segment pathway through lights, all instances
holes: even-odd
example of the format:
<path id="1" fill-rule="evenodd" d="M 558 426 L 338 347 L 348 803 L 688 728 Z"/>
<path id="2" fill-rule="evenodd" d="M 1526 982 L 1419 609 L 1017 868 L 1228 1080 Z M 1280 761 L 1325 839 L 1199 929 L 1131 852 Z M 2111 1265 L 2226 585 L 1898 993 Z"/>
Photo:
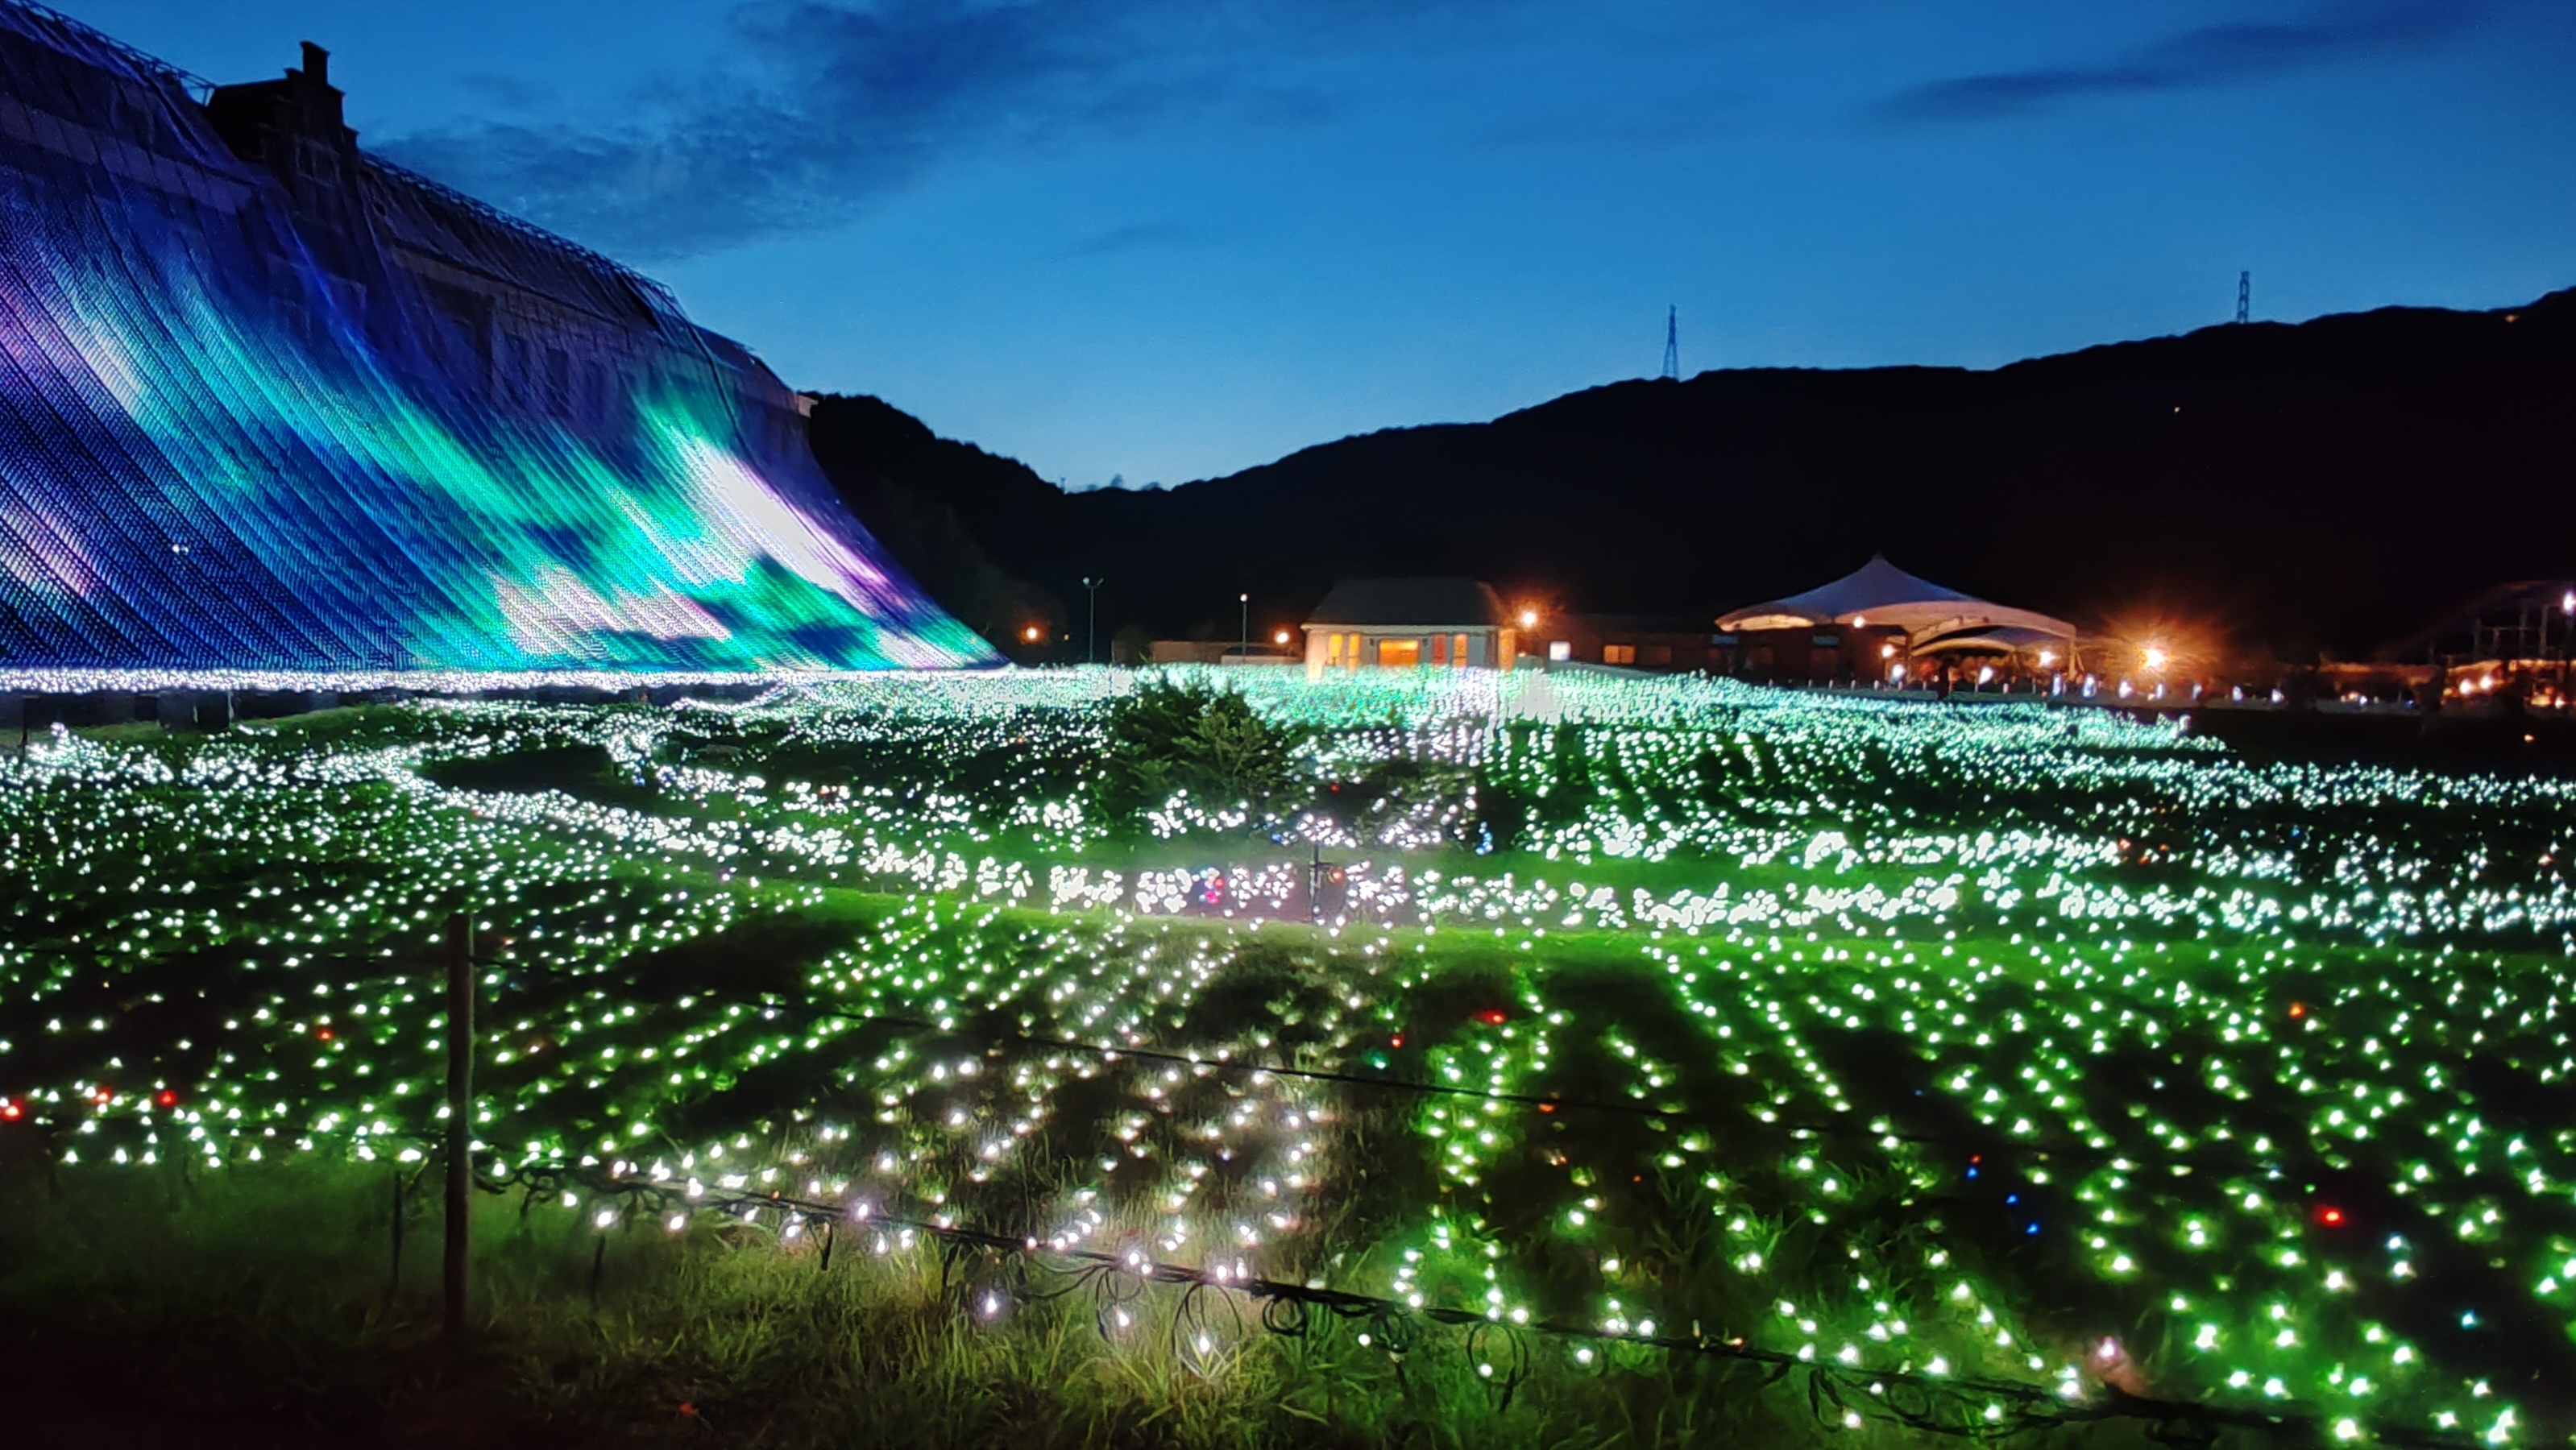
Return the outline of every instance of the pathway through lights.
<path id="1" fill-rule="evenodd" d="M 1238 689 L 1264 718 L 1301 727 L 1300 780 L 1449 775 L 1546 806 L 1504 840 L 1457 796 L 1338 815 L 1173 796 L 1135 847 L 1111 833 L 1086 785 L 1127 676 L 1090 670 L 799 679 L 750 702 L 636 709 L 457 699 L 375 710 L 327 733 L 264 723 L 129 742 L 55 731 L 0 759 L 0 878 L 20 926 L 0 948 L 0 1132 L 43 1130 L 69 1170 L 310 1160 L 416 1163 L 439 1132 L 423 942 L 460 905 L 507 948 L 479 1128 L 495 1171 L 559 1164 L 670 1192 L 646 1222 L 714 1226 L 753 1206 L 784 1245 L 821 1236 L 761 1192 L 898 1220 L 1026 1227 L 1043 1245 L 1116 1249 L 1241 1277 L 1330 1263 L 1352 1290 L 1494 1323 L 1570 1314 L 1613 1338 L 1675 1333 L 1713 1269 L 1759 1310 L 1728 1330 L 1789 1357 L 2096 1394 L 2106 1373 L 2253 1413 L 2322 1405 L 2392 1444 L 2452 1432 L 2514 1445 L 2543 1420 L 2523 1380 L 2488 1379 L 2493 1340 L 2408 1329 L 2564 1323 L 2576 1310 L 2576 1133 L 2511 1119 L 2573 1074 L 2576 794 L 2553 780 L 2249 760 L 2169 726 L 2013 703 L 1969 711 L 1697 681 L 1455 671 L 1229 681 L 1214 668 L 1168 673 Z M 652 784 L 650 809 L 560 791 L 478 792 L 433 766 L 575 746 Z M 784 930 L 819 947 L 780 981 L 666 983 L 678 954 L 755 950 Z M 1247 957 L 1308 985 L 1288 1012 L 1208 1019 Z M 1347 880 L 1319 925 L 1295 894 L 1320 846 Z M 1655 1251 L 1680 1213 L 1705 1226 L 1711 1264 L 1681 1265 Z M 567 1222 L 614 1226 L 627 1200 L 582 1187 Z M 1261 1070 L 1303 1061 L 1386 1079 L 1364 1088 Z M 2430 1267 L 2463 1251 L 2504 1267 L 2467 1285 Z M 1353 1173 L 1351 1121 L 1399 1171 Z M 749 1077 L 815 1086 L 787 1102 L 723 1087 Z M 926 1253 L 890 1223 L 862 1258 Z M 2528 1349 L 2546 1369 L 2575 1368 L 2555 1333 Z M 184 1020 L 145 1013 L 152 994 L 193 1004 Z"/>

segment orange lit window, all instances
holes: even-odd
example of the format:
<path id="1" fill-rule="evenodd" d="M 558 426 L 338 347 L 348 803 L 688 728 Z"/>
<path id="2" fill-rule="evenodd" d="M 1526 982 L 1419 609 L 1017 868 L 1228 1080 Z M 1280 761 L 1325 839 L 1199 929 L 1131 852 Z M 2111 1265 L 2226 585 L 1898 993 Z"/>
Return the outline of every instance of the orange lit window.
<path id="1" fill-rule="evenodd" d="M 1343 637 L 1339 632 L 1327 634 L 1325 638 L 1325 664 L 1336 666 L 1340 664 L 1342 656 Z"/>
<path id="2" fill-rule="evenodd" d="M 1377 642 L 1378 662 L 1381 666 L 1396 667 L 1408 667 L 1420 664 L 1421 641 L 1417 639 L 1385 639 Z"/>
<path id="3" fill-rule="evenodd" d="M 1636 662 L 1637 652 L 1635 645 L 1625 644 L 1605 644 L 1603 648 L 1603 663 L 1609 665 L 1632 665 Z"/>
<path id="4" fill-rule="evenodd" d="M 1470 659 L 1469 638 L 1467 634 L 1461 633 L 1453 636 L 1451 659 L 1454 664 L 1461 666 L 1468 664 Z"/>
<path id="5" fill-rule="evenodd" d="M 1345 635 L 1344 663 L 1356 669 L 1362 662 L 1362 638 L 1357 632 Z"/>
<path id="6" fill-rule="evenodd" d="M 1449 637 L 1445 635 L 1433 636 L 1431 642 L 1431 662 L 1436 665 L 1445 665 L 1450 662 L 1449 649 Z"/>

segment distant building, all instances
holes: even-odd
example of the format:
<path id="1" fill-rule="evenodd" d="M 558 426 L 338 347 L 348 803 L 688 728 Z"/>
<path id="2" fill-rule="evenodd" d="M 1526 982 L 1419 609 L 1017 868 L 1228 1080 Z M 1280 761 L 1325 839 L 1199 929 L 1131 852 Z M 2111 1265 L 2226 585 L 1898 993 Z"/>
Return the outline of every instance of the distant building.
<path id="1" fill-rule="evenodd" d="M 2407 685 L 2435 685 L 2463 699 L 2499 697 L 2564 709 L 2570 694 L 2571 660 L 2576 660 L 2576 579 L 2523 580 L 2494 586 L 2467 600 L 2414 633 L 2383 649 L 2382 661 L 2424 661 L 2403 678 Z M 2397 665 L 2327 665 L 2317 672 L 2347 689 L 2357 683 L 2365 694 L 2384 693 L 2383 682 L 2399 678 Z"/>
<path id="2" fill-rule="evenodd" d="M 2385 648 L 2382 657 L 2400 660 L 2424 660 L 2456 667 L 2514 661 L 2555 664 L 2567 658 L 2576 640 L 2576 580 L 2554 579 L 2499 584 L 2459 604 L 2425 627 Z"/>
<path id="3" fill-rule="evenodd" d="M 1638 614 L 1566 612 L 1548 614 L 1529 644 L 1530 653 L 1541 654 L 1551 663 L 1587 663 L 1652 672 L 1704 671 L 1712 667 L 1712 634 L 1705 625 L 1674 617 Z"/>
<path id="4" fill-rule="evenodd" d="M 1448 667 L 1511 668 L 1519 649 L 1519 632 L 1497 593 L 1488 585 L 1471 579 L 1428 577 L 1348 580 L 1334 586 L 1305 623 L 1305 662 L 1310 675 L 1329 669 Z"/>
<path id="5" fill-rule="evenodd" d="M 1910 575 L 1879 555 L 1848 576 L 1798 595 L 1746 606 L 1720 616 L 1712 643 L 1712 666 L 1722 673 L 1786 683 L 1891 682 L 1938 671 L 1945 660 L 1978 661 L 2011 674 L 2033 677 L 2074 670 L 2075 626 L 2036 612 L 1983 600 Z"/>
<path id="6" fill-rule="evenodd" d="M 1295 665 L 1300 658 L 1289 650 L 1260 643 L 1245 644 L 1234 641 L 1206 641 L 1161 639 L 1149 642 L 1150 661 L 1155 664 L 1266 665 Z"/>

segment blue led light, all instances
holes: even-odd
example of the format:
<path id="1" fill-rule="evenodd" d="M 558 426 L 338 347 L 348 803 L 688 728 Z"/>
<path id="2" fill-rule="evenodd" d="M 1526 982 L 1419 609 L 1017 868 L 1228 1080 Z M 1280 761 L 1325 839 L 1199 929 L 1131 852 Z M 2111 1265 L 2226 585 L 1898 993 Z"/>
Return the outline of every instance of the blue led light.
<path id="1" fill-rule="evenodd" d="M 996 662 L 988 646 L 921 596 L 837 499 L 807 450 L 798 398 L 740 346 L 698 328 L 649 280 L 361 153 L 336 122 L 337 93 L 299 72 L 231 95 L 303 85 L 335 118 L 271 171 L 241 106 L 199 106 L 175 75 L 75 23 L 0 1 L 0 165 L 12 173 L 0 207 L 0 661 L 37 666 L 745 669 L 960 665 Z"/>

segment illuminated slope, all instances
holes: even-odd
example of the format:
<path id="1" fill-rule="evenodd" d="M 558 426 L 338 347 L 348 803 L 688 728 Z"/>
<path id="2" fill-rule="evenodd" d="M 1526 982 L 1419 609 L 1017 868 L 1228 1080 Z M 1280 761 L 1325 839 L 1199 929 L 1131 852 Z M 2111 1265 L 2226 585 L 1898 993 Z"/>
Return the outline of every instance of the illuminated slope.
<path id="1" fill-rule="evenodd" d="M 739 347 L 693 326 L 652 282 L 358 152 L 319 69 L 192 100 L 184 78 L 73 24 L 0 3 L 0 661 L 63 666 L 850 668 L 992 664 L 991 650 L 920 594 L 833 496 L 807 452 L 795 395 Z"/>

